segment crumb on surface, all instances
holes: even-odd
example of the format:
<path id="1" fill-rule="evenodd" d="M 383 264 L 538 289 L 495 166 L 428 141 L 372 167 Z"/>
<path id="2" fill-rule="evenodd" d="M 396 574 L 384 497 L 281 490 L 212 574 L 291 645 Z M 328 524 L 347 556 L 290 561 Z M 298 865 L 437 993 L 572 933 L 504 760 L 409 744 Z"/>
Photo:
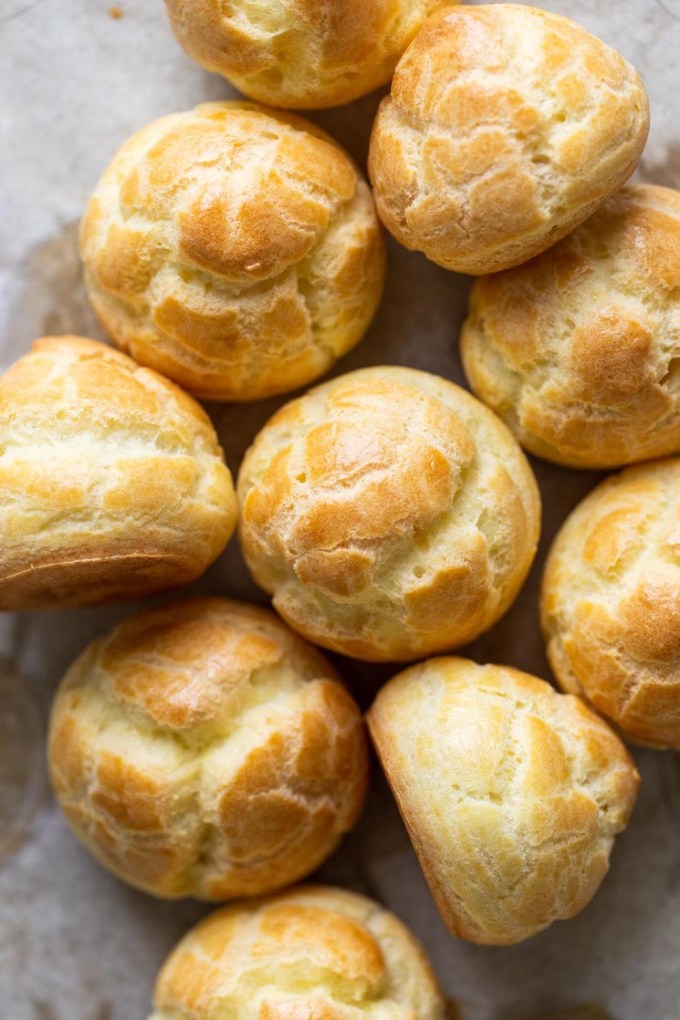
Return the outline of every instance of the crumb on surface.
<path id="1" fill-rule="evenodd" d="M 108 13 L 111 18 L 115 20 L 120 20 L 124 15 L 124 11 L 119 5 L 115 5 L 108 8 Z"/>

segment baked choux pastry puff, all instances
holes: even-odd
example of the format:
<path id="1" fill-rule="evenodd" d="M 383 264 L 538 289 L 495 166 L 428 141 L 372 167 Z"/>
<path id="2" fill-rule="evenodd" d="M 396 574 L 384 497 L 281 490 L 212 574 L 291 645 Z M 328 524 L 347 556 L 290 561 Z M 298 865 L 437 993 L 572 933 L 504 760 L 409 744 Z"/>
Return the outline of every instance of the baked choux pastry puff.
<path id="1" fill-rule="evenodd" d="M 547 560 L 542 588 L 541 611 L 549 661 L 561 689 L 582 696 L 632 741 L 680 750 L 680 458 L 671 458 L 629 468 L 598 485 L 570 514 L 554 542 Z"/>
<path id="2" fill-rule="evenodd" d="M 639 779 L 631 758 L 612 729 L 579 698 L 558 693 L 548 683 L 509 667 L 477 664 L 464 658 L 429 659 L 397 675 L 382 688 L 367 716 L 371 735 L 443 920 L 454 936 L 485 945 L 511 945 L 533 936 L 557 920 L 572 918 L 589 902 L 605 876 L 615 836 L 625 828 L 636 797 Z"/>
<path id="3" fill-rule="evenodd" d="M 429 13 L 455 0 L 267 0 L 232 0 L 227 5 L 221 0 L 165 0 L 174 34 L 187 53 L 206 68 L 222 74 L 245 95 L 266 104 L 288 108 L 322 108 L 348 103 L 387 83 L 401 54 Z"/>
<path id="4" fill-rule="evenodd" d="M 609 468 L 680 452 L 680 192 L 662 186 L 635 184 L 624 187 L 597 212 L 554 247 L 521 266 L 477 280 L 472 290 L 469 313 L 461 334 L 461 356 L 473 392 L 504 420 L 526 450 L 556 463 L 579 468 Z"/>
<path id="5" fill-rule="evenodd" d="M 534 558 L 540 527 L 540 500 L 534 476 L 518 445 L 501 421 L 465 390 L 435 375 L 403 367 L 374 367 L 339 376 L 287 404 L 267 422 L 246 454 L 239 473 L 240 539 L 244 556 L 256 582 L 272 596 L 274 607 L 297 632 L 324 647 L 370 661 L 408 660 L 463 644 L 492 626 L 514 601 Z"/>
<path id="6" fill-rule="evenodd" d="M 381 298 L 385 268 L 384 244 L 370 189 L 347 153 L 318 127 L 293 115 L 241 102 L 217 102 L 165 117 L 142 128 L 118 151 L 96 188 L 82 220 L 80 241 L 87 288 L 95 311 L 111 338 L 139 362 L 157 369 L 200 398 L 235 401 L 255 400 L 303 386 L 320 376 L 361 339 L 370 324 Z"/>
<path id="7" fill-rule="evenodd" d="M 261 894 L 293 883 L 319 866 L 359 816 L 367 784 L 367 745 L 360 711 L 329 664 L 316 650 L 294 634 L 269 610 L 217 597 L 166 605 L 136 614 L 84 650 L 63 679 L 52 708 L 48 755 L 54 792 L 75 834 L 97 859 L 126 882 L 157 897 L 220 900 Z"/>
<path id="8" fill-rule="evenodd" d="M 13 610 L 90 605 L 109 601 L 133 599 L 192 582 L 218 557 L 236 527 L 236 501 L 231 478 L 212 425 L 201 407 L 172 383 L 100 342 L 69 336 L 42 338 L 0 378 L 0 427 L 2 431 L 0 467 L 0 610 Z"/>
<path id="9" fill-rule="evenodd" d="M 408 929 L 377 902 L 343 889 L 323 886 L 302 886 L 268 898 L 222 909 L 201 922 L 183 938 L 162 967 L 154 992 L 154 1010 L 148 1020 L 346 1020 L 446 1020 L 450 1015 L 422 949 Z"/>
<path id="10" fill-rule="evenodd" d="M 447 269 L 473 274 L 494 272 L 522 263 L 552 245 L 592 214 L 634 171 L 645 144 L 649 123 L 648 99 L 638 74 L 619 54 L 571 20 L 536 8 L 514 3 L 444 7 L 425 22 L 397 65 L 390 94 L 381 104 L 372 132 L 369 167 L 380 218 L 397 240 Z"/>

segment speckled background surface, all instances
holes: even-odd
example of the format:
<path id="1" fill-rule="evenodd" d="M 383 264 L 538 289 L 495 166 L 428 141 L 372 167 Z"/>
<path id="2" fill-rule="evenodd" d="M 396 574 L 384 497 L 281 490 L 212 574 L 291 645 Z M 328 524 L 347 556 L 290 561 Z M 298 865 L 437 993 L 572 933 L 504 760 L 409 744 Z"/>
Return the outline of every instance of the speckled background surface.
<path id="1" fill-rule="evenodd" d="M 114 150 L 132 131 L 158 115 L 231 94 L 223 80 L 203 72 L 180 53 L 166 25 L 162 0 L 119 0 L 123 18 L 113 19 L 108 0 L 0 0 L 0 326 L 2 367 L 25 351 L 33 338 L 48 331 L 100 336 L 82 290 L 76 247 L 77 221 L 91 189 Z M 53 690 L 64 670 L 87 641 L 106 630 L 135 606 L 98 610 L 7 615 L 0 620 L 0 857 L 0 1014 L 6 1020 L 144 1020 L 154 975 L 170 946 L 206 908 L 195 903 L 163 904 L 130 890 L 102 870 L 74 842 L 47 791 L 40 739 Z M 376 766 L 370 805 L 359 826 L 320 875 L 377 896 L 412 926 L 426 946 L 462 1020 L 526 1020 L 590 1002 L 603 1006 L 615 1020 L 679 1020 L 680 1008 L 680 757 L 635 751 L 644 782 L 631 827 L 617 843 L 610 875 L 593 903 L 577 920 L 559 924 L 519 947 L 491 950 L 453 941 L 440 923 L 387 788 Z M 365 342 L 340 364 L 338 371 L 387 362 L 414 365 L 462 382 L 456 348 L 469 282 L 391 244 L 387 292 L 376 322 Z M 542 6 L 571 15 L 622 51 L 643 73 L 652 101 L 652 131 L 639 177 L 680 187 L 680 123 L 676 112 L 680 83 L 680 0 L 564 0 Z M 502 622 L 466 652 L 479 660 L 510 663 L 548 677 L 535 609 L 540 558 L 520 599 Z M 545 503 L 543 552 L 563 517 L 599 477 L 535 463 Z M 210 408 L 233 470 L 245 446 L 281 400 L 249 406 Z M 377 94 L 351 106 L 313 115 L 364 164 L 371 120 L 379 98 Z M 194 590 L 264 599 L 249 581 L 234 542 Z M 390 670 L 341 661 L 340 667 L 363 705 Z M 8 822 L 34 815 L 23 839 Z"/>

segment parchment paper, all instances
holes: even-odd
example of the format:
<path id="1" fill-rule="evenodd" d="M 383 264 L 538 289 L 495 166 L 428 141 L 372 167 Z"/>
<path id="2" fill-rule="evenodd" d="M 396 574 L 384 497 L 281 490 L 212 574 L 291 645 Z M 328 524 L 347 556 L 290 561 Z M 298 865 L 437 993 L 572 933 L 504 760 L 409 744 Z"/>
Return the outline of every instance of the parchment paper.
<path id="1" fill-rule="evenodd" d="M 222 79 L 204 73 L 180 52 L 168 29 L 161 0 L 120 0 L 120 11 L 110 11 L 108 0 L 0 0 L 0 124 L 2 128 L 0 208 L 0 324 L 2 368 L 17 358 L 38 334 L 66 331 L 101 337 L 83 293 L 76 249 L 77 222 L 91 188 L 116 148 L 131 132 L 157 116 L 231 93 Z M 156 969 L 177 938 L 209 908 L 189 901 L 167 905 L 130 890 L 99 867 L 74 841 L 47 791 L 42 754 L 31 756 L 36 726 L 43 730 L 50 699 L 61 674 L 83 645 L 137 607 L 124 606 L 101 610 L 32 613 L 0 617 L 0 673 L 0 811 L 16 818 L 17 789 L 33 821 L 27 833 L 0 833 L 0 852 L 7 858 L 0 870 L 0 1015 L 6 1020 L 144 1020 Z M 377 896 L 411 925 L 428 949 L 444 987 L 463 1020 L 523 1020 L 594 1002 L 618 1020 L 678 1020 L 680 1016 L 680 764 L 675 755 L 634 751 L 644 782 L 631 827 L 617 842 L 609 877 L 586 912 L 513 949 L 488 949 L 453 941 L 441 924 L 388 791 L 376 765 L 370 803 L 359 826 L 320 874 L 325 878 Z M 336 370 L 389 362 L 424 368 L 463 382 L 455 345 L 470 283 L 391 243 L 388 290 L 370 335 Z M 615 46 L 642 71 L 652 100 L 652 131 L 639 176 L 680 187 L 680 128 L 676 111 L 680 84 L 680 0 L 562 0 L 543 5 L 573 16 Z M 536 600 L 541 556 L 518 603 L 494 630 L 465 651 L 479 660 L 510 663 L 548 678 L 537 621 Z M 542 552 L 567 512 L 600 477 L 535 464 L 546 506 Z M 242 407 L 210 407 L 233 470 L 253 435 L 281 400 Z M 351 106 L 313 115 L 364 163 L 371 121 L 379 95 Z M 194 590 L 265 600 L 250 582 L 234 543 Z M 341 660 L 340 668 L 364 706 L 391 670 Z"/>

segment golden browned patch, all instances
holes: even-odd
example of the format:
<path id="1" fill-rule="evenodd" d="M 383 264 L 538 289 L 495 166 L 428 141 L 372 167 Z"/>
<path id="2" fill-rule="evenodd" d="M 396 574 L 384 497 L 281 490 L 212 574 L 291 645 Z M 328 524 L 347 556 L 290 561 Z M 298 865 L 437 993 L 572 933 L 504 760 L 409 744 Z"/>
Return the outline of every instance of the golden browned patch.
<path id="1" fill-rule="evenodd" d="M 297 1000 L 287 1003 L 263 1003 L 257 1020 L 342 1020 L 341 1008 L 337 1009 L 320 1001 Z"/>

